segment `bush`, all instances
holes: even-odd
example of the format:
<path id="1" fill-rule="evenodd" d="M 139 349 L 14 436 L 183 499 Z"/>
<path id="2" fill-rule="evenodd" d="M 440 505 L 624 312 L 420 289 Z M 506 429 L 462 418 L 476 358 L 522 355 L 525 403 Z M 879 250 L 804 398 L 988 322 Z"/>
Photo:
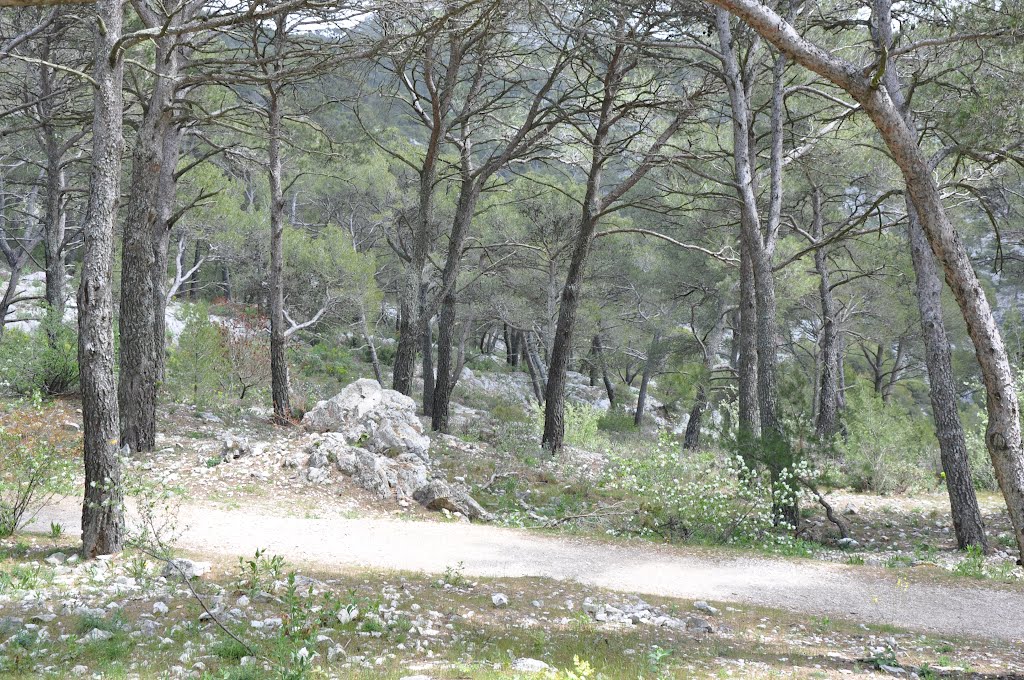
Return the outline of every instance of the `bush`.
<path id="1" fill-rule="evenodd" d="M 321 342 L 310 347 L 296 350 L 299 367 L 303 375 L 310 377 L 325 377 L 333 379 L 344 385 L 353 380 L 353 362 L 350 350 L 340 345 L 325 342 Z"/>
<path id="2" fill-rule="evenodd" d="M 848 392 L 848 404 L 845 420 L 848 436 L 837 446 L 847 483 L 855 490 L 882 493 L 903 493 L 912 489 L 929 489 L 935 486 L 939 478 L 937 444 L 927 418 L 913 418 L 899 406 L 885 404 L 869 385 L 860 383 Z"/>
<path id="3" fill-rule="evenodd" d="M 598 429 L 603 431 L 614 432 L 634 432 L 638 429 L 634 421 L 634 414 L 619 408 L 609 408 L 598 418 Z"/>
<path id="4" fill-rule="evenodd" d="M 393 366 L 394 361 L 397 350 L 397 343 L 393 342 L 389 343 L 381 343 L 374 346 L 379 360 L 382 365 Z M 366 363 L 372 363 L 372 358 L 369 346 L 365 346 L 363 350 L 363 361 Z"/>
<path id="5" fill-rule="evenodd" d="M 61 449 L 48 442 L 35 441 L 28 437 L 10 433 L 0 425 L 0 450 L 4 451 L 0 463 L 0 536 L 10 536 L 34 518 L 38 511 L 56 496 L 70 494 L 73 488 L 74 460 Z"/>
<path id="6" fill-rule="evenodd" d="M 718 459 L 711 454 L 681 457 L 668 441 L 662 440 L 652 452 L 625 457 L 612 456 L 601 486 L 638 501 L 639 509 L 625 529 L 635 533 L 715 544 L 777 545 L 791 540 L 774 521 L 771 485 L 766 475 L 755 473 L 737 455 Z"/>
<path id="7" fill-rule="evenodd" d="M 174 399 L 201 408 L 222 397 L 229 378 L 225 373 L 231 365 L 223 330 L 211 323 L 206 304 L 189 305 L 183 309 L 185 324 L 176 345 L 169 354 L 166 372 L 166 387 Z"/>
<path id="8" fill-rule="evenodd" d="M 25 396 L 38 392 L 45 395 L 56 396 L 72 393 L 76 389 L 79 379 L 79 370 L 77 356 L 77 334 L 74 328 L 48 315 L 42 324 L 29 334 L 17 329 L 7 329 L 0 343 L 0 383 L 13 393 Z"/>

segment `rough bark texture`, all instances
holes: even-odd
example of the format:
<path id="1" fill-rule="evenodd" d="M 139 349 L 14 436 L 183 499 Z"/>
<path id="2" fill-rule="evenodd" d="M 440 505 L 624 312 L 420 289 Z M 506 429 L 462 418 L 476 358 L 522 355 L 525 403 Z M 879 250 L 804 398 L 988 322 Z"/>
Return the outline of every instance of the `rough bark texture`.
<path id="1" fill-rule="evenodd" d="M 85 483 L 82 522 L 83 553 L 86 558 L 119 552 L 124 544 L 125 532 L 116 381 L 114 370 L 113 308 L 112 289 L 115 221 L 120 198 L 121 156 L 123 148 L 122 95 L 123 61 L 112 49 L 122 33 L 123 9 L 118 0 L 99 0 L 95 6 L 99 21 L 95 36 L 93 150 L 90 192 L 85 223 L 85 239 L 78 301 L 80 378 L 82 395 Z"/>
<path id="2" fill-rule="evenodd" d="M 56 114 L 50 97 L 54 95 L 51 69 L 40 64 L 40 112 L 40 134 L 46 158 L 46 197 L 44 246 L 45 268 L 45 293 L 47 305 L 55 319 L 63 320 L 67 300 L 66 281 L 66 255 L 65 250 L 66 214 L 63 201 L 66 179 L 64 169 L 64 155 L 68 148 L 59 138 L 51 117 Z M 43 42 L 40 57 L 43 61 L 50 61 L 50 38 L 48 34 Z"/>
<path id="3" fill-rule="evenodd" d="M 921 320 L 922 336 L 925 346 L 932 410 L 936 434 L 940 447 L 940 456 L 950 501 L 955 535 L 960 550 L 972 545 L 988 549 L 983 520 L 973 484 L 965 435 L 957 406 L 957 397 L 949 342 L 942 313 L 942 285 L 928 241 L 912 202 L 907 199 L 908 234 L 916 282 L 916 294 Z M 882 79 L 894 104 L 902 112 L 908 127 L 916 127 L 897 67 L 891 64 Z M 876 45 L 892 49 L 891 0 L 875 0 L 873 34 Z"/>
<path id="4" fill-rule="evenodd" d="M 741 242 L 739 326 L 738 349 L 738 429 L 742 438 L 757 438 L 760 434 L 760 421 L 757 403 L 757 313 L 753 269 L 748 249 Z"/>
<path id="5" fill-rule="evenodd" d="M 820 351 L 820 368 L 817 393 L 817 411 L 815 427 L 816 435 L 820 440 L 830 440 L 838 430 L 838 414 L 839 326 L 837 316 L 837 307 L 832 293 L 828 260 L 828 252 L 826 248 L 817 248 L 814 255 L 815 267 L 819 277 L 819 295 L 821 308 L 822 326 L 819 343 Z M 823 232 L 820 191 L 815 187 L 812 196 L 814 223 L 812 227 L 812 234 L 815 239 L 822 239 Z"/>
<path id="6" fill-rule="evenodd" d="M 270 229 L 271 233 L 270 300 L 270 312 L 271 332 L 270 336 L 271 388 L 275 421 L 282 424 L 291 422 L 291 414 L 286 346 L 287 340 L 284 313 L 284 198 L 282 184 L 283 173 L 281 151 L 283 128 L 280 95 L 280 84 L 275 78 L 268 86 L 269 103 L 268 120 L 268 177 L 270 188 Z M 282 16 L 277 22 L 277 29 L 274 40 L 278 43 L 278 54 L 282 53 L 281 46 L 285 37 L 285 20 Z"/>
<path id="7" fill-rule="evenodd" d="M 1005 499 L 1019 549 L 1024 553 L 1024 450 L 1022 446 L 1019 404 L 1008 355 L 991 308 L 964 244 L 947 215 L 929 163 L 919 146 L 916 131 L 909 127 L 885 87 L 873 87 L 870 78 L 864 76 L 859 68 L 830 54 L 801 37 L 792 26 L 767 7 L 754 0 L 710 0 L 714 4 L 738 15 L 763 37 L 800 64 L 826 78 L 845 90 L 857 101 L 872 120 L 900 170 L 932 251 L 943 269 L 946 280 L 959 306 L 975 349 L 985 386 L 989 419 L 986 434 L 986 441 L 1000 487 Z"/>

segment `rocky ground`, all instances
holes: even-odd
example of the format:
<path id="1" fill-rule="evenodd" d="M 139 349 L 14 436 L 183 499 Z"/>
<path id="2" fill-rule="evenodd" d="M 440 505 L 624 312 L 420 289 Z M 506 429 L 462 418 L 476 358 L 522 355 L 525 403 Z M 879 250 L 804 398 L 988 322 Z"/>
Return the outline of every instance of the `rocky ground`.
<path id="1" fill-rule="evenodd" d="M 172 564 L 135 552 L 86 564 L 76 560 L 70 540 L 36 538 L 2 543 L 0 672 L 12 677 L 241 678 L 265 677 L 472 678 L 586 677 L 587 665 L 606 678 L 669 677 L 815 678 L 864 677 L 1016 677 L 1024 672 L 1024 655 L 1019 648 L 981 641 L 910 634 L 883 625 L 871 626 L 722 603 L 635 597 L 546 579 L 468 579 L 455 564 L 439 578 L 397 573 L 297 574 L 285 561 L 270 554 L 243 556 L 234 564 L 180 560 Z"/>
<path id="2" fill-rule="evenodd" d="M 4 541 L 0 560 L 0 672 L 14 676 L 175 677 L 372 677 L 376 678 L 607 677 L 1024 677 L 1024 657 L 1019 649 L 1001 642 L 906 633 L 892 626 L 715 602 L 646 598 L 548 579 L 469 579 L 454 562 L 441 577 L 377 572 L 303 573 L 290 580 L 285 560 L 265 554 L 239 556 L 237 564 L 218 557 L 188 580 L 154 555 L 136 551 L 86 564 L 75 561 L 73 540 L 53 534 Z M 173 405 L 162 411 L 157 453 L 131 462 L 131 477 L 153 488 L 177 491 L 180 498 L 259 516 L 262 508 L 302 518 L 360 517 L 496 523 L 604 535 L 621 506 L 598 489 L 606 454 L 571 447 L 554 462 L 532 448 L 506 444 L 510 429 L 530 426 L 497 422 L 486 409 L 456 408 L 455 435 L 427 435 L 411 401 L 361 380 L 339 396 L 309 411 L 302 427 L 272 428 L 262 412 L 236 409 L 214 413 Z M 840 541 L 817 506 L 808 508 L 809 556 L 829 561 L 880 566 L 922 574 L 1005 582 L 1014 589 L 1023 574 L 1006 551 L 1008 522 L 996 496 L 981 497 L 988 526 L 998 546 L 994 554 L 966 556 L 953 550 L 947 502 L 941 494 L 888 498 L 834 491 L 827 496 L 849 525 L 851 541 Z M 44 422 L 63 439 L 76 438 L 80 416 L 73 400 L 46 405 Z"/>

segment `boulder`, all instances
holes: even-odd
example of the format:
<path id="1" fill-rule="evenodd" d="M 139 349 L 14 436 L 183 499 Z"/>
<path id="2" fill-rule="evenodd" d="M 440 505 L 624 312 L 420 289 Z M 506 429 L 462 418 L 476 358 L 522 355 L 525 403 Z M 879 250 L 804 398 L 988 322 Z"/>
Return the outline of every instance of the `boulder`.
<path id="1" fill-rule="evenodd" d="M 347 386 L 335 397 L 319 403 L 303 417 L 303 426 L 314 432 L 335 432 L 341 434 L 346 443 L 364 448 L 379 455 L 394 457 L 407 453 L 414 454 L 426 462 L 430 443 L 416 414 L 416 404 L 411 398 L 396 391 L 384 389 L 374 380 L 360 379 Z"/>
<path id="2" fill-rule="evenodd" d="M 173 559 L 166 563 L 162 571 L 162 576 L 166 578 L 179 577 L 190 580 L 208 574 L 212 566 L 209 562 L 199 562 L 181 558 Z"/>
<path id="3" fill-rule="evenodd" d="M 428 509 L 437 511 L 444 510 L 461 513 L 471 519 L 491 520 L 491 515 L 485 510 L 464 490 L 443 480 L 435 479 L 416 490 L 413 496 L 415 500 Z"/>
<path id="4" fill-rule="evenodd" d="M 415 491 L 428 483 L 429 471 L 427 465 L 417 454 L 405 453 L 393 458 L 377 454 L 367 449 L 349 445 L 341 433 L 326 433 L 314 439 L 307 448 L 308 455 L 307 464 L 309 468 L 307 478 L 311 478 L 315 470 L 317 479 L 325 479 L 327 469 L 331 463 L 343 474 L 351 478 L 356 485 L 372 493 L 382 500 L 392 498 L 400 501 L 412 498 Z"/>

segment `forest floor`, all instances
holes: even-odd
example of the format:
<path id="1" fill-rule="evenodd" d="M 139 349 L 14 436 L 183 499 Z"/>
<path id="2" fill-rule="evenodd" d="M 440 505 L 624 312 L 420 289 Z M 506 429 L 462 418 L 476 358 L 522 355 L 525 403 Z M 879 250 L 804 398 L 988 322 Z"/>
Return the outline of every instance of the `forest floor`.
<path id="1" fill-rule="evenodd" d="M 513 663 L 523 656 L 569 670 L 575 655 L 593 663 L 601 677 L 908 677 L 1024 678 L 1024 587 L 1005 551 L 976 562 L 953 550 L 947 503 L 939 493 L 889 497 L 836 491 L 828 495 L 861 545 L 851 550 L 826 543 L 804 558 L 733 548 L 661 544 L 649 540 L 608 536 L 584 527 L 531 530 L 491 524 L 466 524 L 408 503 L 382 502 L 339 477 L 315 485 L 303 478 L 301 430 L 270 427 L 259 415 L 218 416 L 178 409 L 163 415 L 157 453 L 134 462 L 129 475 L 180 492 L 165 510 L 177 509 L 176 545 L 184 556 L 212 562 L 212 571 L 189 588 L 157 575 L 161 566 L 132 551 L 108 561 L 102 569 L 48 558 L 73 551 L 81 511 L 76 497 L 45 507 L 23 538 L 0 545 L 0 633 L 12 622 L 33 622 L 0 645 L 0 675 L 14 667 L 17 676 L 256 678 L 302 656 L 288 623 L 298 615 L 279 573 L 273 584 L 253 589 L 247 563 L 272 571 L 270 556 L 281 555 L 320 591 L 373 604 L 382 618 L 306 629 L 315 677 L 416 678 L 527 678 Z M 552 468 L 533 462 L 518 470 L 487 445 L 435 437 L 432 456 L 447 474 L 478 488 L 499 469 L 532 485 L 531 503 L 543 512 L 541 495 L 567 487 Z M 629 611 L 640 603 L 665 625 L 638 625 L 599 617 L 585 601 Z M 224 437 L 244 437 L 260 443 L 255 454 L 227 463 L 219 459 Z M 67 400 L 49 405 L 46 419 L 52 426 L 76 422 L 76 403 Z M 996 497 L 981 497 L 992 537 L 1003 534 L 1005 516 Z M 209 605 L 245 644 L 241 648 L 203 615 Z M 594 463 L 586 452 L 575 451 L 566 467 L 579 471 Z M 53 639 L 17 642 L 43 628 Z M 506 594 L 508 605 L 491 604 L 495 593 Z M 812 510 L 807 522 L 826 527 Z M 62 536 L 45 535 L 56 524 Z"/>
<path id="2" fill-rule="evenodd" d="M 336 516 L 315 518 L 289 516 L 288 500 L 266 502 L 231 511 L 205 504 L 186 503 L 177 508 L 180 535 L 175 545 L 193 555 L 221 560 L 254 553 L 258 549 L 286 556 L 289 562 L 318 571 L 352 567 L 439 574 L 458 568 L 465 576 L 497 578 L 542 577 L 636 594 L 750 604 L 945 635 L 971 635 L 1024 644 L 1024 590 L 1017 586 L 945 580 L 928 568 L 902 572 L 867 566 L 844 565 L 805 559 L 752 556 L 724 550 L 657 545 L 646 541 L 617 539 L 604 541 L 459 522 L 430 522 Z M 35 527 L 42 531 L 54 521 L 77 534 L 80 506 L 72 499 L 41 511 Z"/>

